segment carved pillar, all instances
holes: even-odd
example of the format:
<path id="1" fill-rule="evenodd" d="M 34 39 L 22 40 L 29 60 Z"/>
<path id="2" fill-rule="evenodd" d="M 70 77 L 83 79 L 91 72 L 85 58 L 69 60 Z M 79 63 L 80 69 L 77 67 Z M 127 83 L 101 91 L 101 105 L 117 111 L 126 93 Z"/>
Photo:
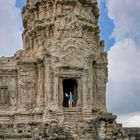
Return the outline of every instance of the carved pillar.
<path id="1" fill-rule="evenodd" d="M 54 90 L 53 99 L 55 107 L 56 108 L 58 108 L 59 104 L 59 75 L 58 77 L 59 73 L 59 68 L 55 68 L 54 79 L 54 88 L 53 86 Z"/>
<path id="2" fill-rule="evenodd" d="M 54 88 L 53 90 L 54 86 L 53 88 L 54 81 L 53 77 L 54 79 L 54 74 L 52 70 L 52 67 L 50 62 L 50 58 L 46 58 L 45 63 L 45 69 L 44 67 L 45 71 L 45 74 L 44 72 L 45 76 L 44 83 L 45 99 L 45 106 L 47 107 L 51 107 L 51 106 L 53 103 L 53 96 L 54 90 L 53 92 Z"/>
<path id="3" fill-rule="evenodd" d="M 18 109 L 23 108 L 24 108 L 25 103 L 24 94 L 27 94 L 24 92 L 24 88 L 23 90 L 22 85 L 25 80 L 25 75 L 23 75 L 21 70 L 19 70 L 18 73 Z"/>
<path id="4" fill-rule="evenodd" d="M 49 100 L 48 97 L 48 61 L 45 57 L 44 70 L 44 88 L 45 102 L 45 107 L 47 108 Z"/>
<path id="5" fill-rule="evenodd" d="M 87 91 L 88 83 L 88 78 L 87 71 L 85 71 L 84 70 L 82 79 L 82 83 L 83 87 L 82 85 L 83 95 L 83 106 L 85 109 L 88 108 L 87 97 L 88 89 Z"/>
<path id="6" fill-rule="evenodd" d="M 97 86 L 97 105 L 101 110 L 105 111 L 106 109 L 105 99 L 106 87 L 106 79 L 105 81 L 106 77 L 105 79 L 104 67 L 103 64 L 96 64 L 96 80 L 97 84 L 96 82 Z"/>
<path id="7" fill-rule="evenodd" d="M 10 109 L 13 110 L 15 110 L 17 107 L 17 87 L 18 89 L 17 83 L 18 79 L 17 78 L 17 74 L 15 71 L 15 74 L 10 76 L 9 78 L 10 78 L 8 82 L 9 87 L 7 91 L 8 93 L 7 94 L 11 95 L 9 97 L 10 101 L 9 101 L 11 105 Z"/>
<path id="8" fill-rule="evenodd" d="M 61 78 L 59 78 L 59 92 L 58 103 L 59 107 L 62 107 L 63 101 L 63 79 Z"/>
<path id="9" fill-rule="evenodd" d="M 4 103 L 4 89 L 5 88 L 1 87 L 0 92 L 0 105 L 3 105 Z"/>
<path id="10" fill-rule="evenodd" d="M 58 100 L 59 88 L 58 89 L 59 85 L 59 81 L 58 77 L 55 77 L 54 80 L 54 94 L 53 99 L 55 107 L 58 108 L 58 103 L 59 101 Z"/>
<path id="11" fill-rule="evenodd" d="M 91 104 L 89 104 L 91 108 L 96 108 L 96 93 L 97 95 L 96 90 L 96 84 L 95 69 L 95 63 L 94 59 L 95 61 L 95 56 L 93 55 L 92 54 L 89 58 L 88 62 L 89 76 L 88 75 L 89 81 L 88 79 L 89 87 L 89 98 L 90 96 L 89 101 L 90 99 L 89 103 Z"/>
<path id="12" fill-rule="evenodd" d="M 36 109 L 39 109 L 41 111 L 43 108 L 45 100 L 44 97 L 44 68 L 43 63 L 39 63 L 37 67 L 38 67 L 38 82 L 37 86 L 38 84 L 37 88 L 37 92 L 36 105 Z"/>
<path id="13" fill-rule="evenodd" d="M 97 88 L 96 75 L 96 67 L 94 63 L 92 67 L 93 71 L 92 70 L 93 81 L 92 85 L 93 91 L 93 95 L 92 93 L 93 99 L 93 107 L 95 108 L 96 107 L 97 109 Z"/>
<path id="14" fill-rule="evenodd" d="M 78 84 L 77 91 L 77 97 L 78 95 L 77 99 L 78 97 L 77 103 L 77 107 L 81 107 L 83 102 L 82 101 L 82 88 L 81 79 L 77 79 L 77 86 Z"/>
<path id="15" fill-rule="evenodd" d="M 93 85 L 93 59 L 90 59 L 89 62 L 89 74 L 88 78 L 89 80 L 88 79 L 89 87 L 89 91 L 88 91 L 89 93 L 88 97 L 89 95 L 89 100 L 88 103 L 89 101 L 89 106 L 92 107 L 94 103 L 93 104 L 94 101 L 93 96 L 94 98 Z"/>

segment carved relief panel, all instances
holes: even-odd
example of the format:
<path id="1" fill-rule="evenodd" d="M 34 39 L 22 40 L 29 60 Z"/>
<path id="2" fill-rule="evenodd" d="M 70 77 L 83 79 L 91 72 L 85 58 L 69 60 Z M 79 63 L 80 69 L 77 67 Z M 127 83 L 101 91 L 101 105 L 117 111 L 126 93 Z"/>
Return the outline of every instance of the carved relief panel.
<path id="1" fill-rule="evenodd" d="M 23 67 L 27 69 L 23 69 L 19 71 L 18 78 L 18 106 L 21 108 L 32 109 L 35 104 L 35 99 L 36 91 L 35 86 L 36 88 L 36 81 L 35 83 L 36 77 L 36 73 L 34 67 L 33 68 L 29 68 L 28 66 Z"/>
<path id="2" fill-rule="evenodd" d="M 0 89 L 0 106 L 7 106 L 8 105 L 9 107 L 10 103 L 10 99 L 9 95 L 8 86 L 1 86 Z"/>
<path id="3" fill-rule="evenodd" d="M 89 46 L 89 44 L 81 39 L 76 39 L 78 40 L 70 38 L 66 40 L 65 39 L 61 47 L 62 54 L 61 56 L 61 60 L 62 64 L 74 66 L 85 68 L 88 68 L 89 63 L 87 61 L 90 55 L 94 55 L 95 51 Z"/>
<path id="4" fill-rule="evenodd" d="M 73 46 L 69 46 L 65 51 L 67 52 L 65 56 L 63 57 L 62 58 L 62 63 L 76 66 L 81 66 L 81 59 L 79 53 L 78 55 L 78 51 L 77 48 Z"/>
<path id="5" fill-rule="evenodd" d="M 17 103 L 17 96 L 16 98 L 17 94 L 17 77 L 16 75 L 11 75 L 7 73 L 8 74 L 4 75 L 6 74 L 0 75 L 0 106 L 1 110 L 3 108 L 9 109 L 8 107 L 12 108 L 10 109 L 14 108 L 15 110 Z M 14 74 L 14 72 L 12 73 Z"/>
<path id="6" fill-rule="evenodd" d="M 96 80 L 97 84 L 96 82 L 97 86 L 97 104 L 104 109 L 105 107 L 105 103 L 106 105 L 105 100 L 106 86 L 106 81 L 107 83 L 106 78 L 104 71 L 104 66 L 103 65 L 99 65 L 97 66 L 96 67 Z"/>

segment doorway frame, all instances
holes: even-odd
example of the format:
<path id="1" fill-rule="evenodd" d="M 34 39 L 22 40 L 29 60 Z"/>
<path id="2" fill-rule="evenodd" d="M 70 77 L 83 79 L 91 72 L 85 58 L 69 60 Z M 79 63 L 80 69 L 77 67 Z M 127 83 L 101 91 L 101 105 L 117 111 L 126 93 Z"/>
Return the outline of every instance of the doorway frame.
<path id="1" fill-rule="evenodd" d="M 59 78 L 59 85 L 58 83 L 59 89 L 58 104 L 59 107 L 63 107 L 64 94 L 63 91 L 63 80 L 70 79 L 76 80 L 77 84 L 77 102 L 75 107 L 82 107 L 83 102 L 82 93 L 82 88 L 81 79 L 81 75 L 74 75 L 71 74 L 67 75 L 61 75 Z"/>
<path id="2" fill-rule="evenodd" d="M 68 107 L 68 98 L 67 100 L 67 104 L 65 104 L 66 102 L 65 103 L 66 100 L 65 93 L 69 94 L 71 92 L 72 93 L 74 98 L 75 98 L 73 103 L 73 107 L 77 106 L 77 102 L 78 98 L 77 99 L 78 95 L 78 89 L 77 91 L 78 85 L 77 80 L 73 78 L 68 78 L 70 79 L 63 79 L 63 107 Z M 68 86 L 68 90 L 67 91 L 65 86 Z M 71 84 L 71 86 L 66 84 L 69 84 L 67 83 Z"/>

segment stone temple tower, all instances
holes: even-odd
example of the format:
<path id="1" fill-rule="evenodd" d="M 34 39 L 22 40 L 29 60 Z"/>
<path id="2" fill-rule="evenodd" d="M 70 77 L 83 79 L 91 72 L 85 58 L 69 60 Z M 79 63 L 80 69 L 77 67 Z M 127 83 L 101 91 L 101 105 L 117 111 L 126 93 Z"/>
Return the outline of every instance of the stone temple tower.
<path id="1" fill-rule="evenodd" d="M 81 108 L 84 113 L 84 117 L 92 117 L 92 110 L 97 110 L 106 111 L 105 98 L 105 90 L 107 79 L 107 53 L 103 49 L 104 45 L 102 41 L 100 41 L 99 33 L 98 20 L 99 13 L 96 0 L 40 0 L 28 0 L 26 6 L 23 10 L 23 24 L 25 29 L 23 35 L 24 49 L 29 52 L 31 56 L 35 58 L 39 62 L 38 71 L 39 76 L 38 78 L 38 94 L 37 104 L 39 107 L 43 105 L 42 103 L 45 103 L 45 109 L 53 108 L 54 110 L 59 109 L 63 107 L 67 107 L 67 102 L 66 104 L 64 92 L 71 92 L 75 95 L 74 108 Z"/>
<path id="2" fill-rule="evenodd" d="M 26 6 L 23 9 L 23 27 L 24 25 L 23 39 L 24 49 L 16 52 L 16 54 L 12 57 L 4 57 L 0 58 L 0 140 L 12 140 L 16 139 L 25 140 L 98 140 L 128 140 L 122 129 L 115 121 L 116 117 L 110 113 L 107 112 L 105 100 L 107 77 L 107 54 L 104 50 L 104 42 L 100 41 L 98 21 L 99 13 L 97 5 L 97 0 L 27 0 Z M 68 98 L 65 93 L 69 95 L 71 91 L 74 97 L 72 108 L 68 108 Z"/>

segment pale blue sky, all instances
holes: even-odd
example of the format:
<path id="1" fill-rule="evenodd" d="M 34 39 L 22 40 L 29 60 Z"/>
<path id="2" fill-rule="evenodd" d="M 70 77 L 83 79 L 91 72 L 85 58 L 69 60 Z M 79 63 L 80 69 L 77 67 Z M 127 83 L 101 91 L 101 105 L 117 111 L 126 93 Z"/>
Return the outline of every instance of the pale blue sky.
<path id="1" fill-rule="evenodd" d="M 106 1 L 104 1 L 99 5 L 100 13 L 99 24 L 101 33 L 100 34 L 102 40 L 106 40 L 105 41 L 106 46 L 105 44 L 105 49 L 107 52 L 114 43 L 114 39 L 112 37 L 111 39 L 111 34 L 114 27 L 112 20 L 110 20 L 107 14 L 108 10 L 107 12 L 106 3 Z"/>
<path id="2" fill-rule="evenodd" d="M 25 5 L 25 0 L 16 0 L 16 6 L 20 8 L 24 7 L 22 6 Z"/>

